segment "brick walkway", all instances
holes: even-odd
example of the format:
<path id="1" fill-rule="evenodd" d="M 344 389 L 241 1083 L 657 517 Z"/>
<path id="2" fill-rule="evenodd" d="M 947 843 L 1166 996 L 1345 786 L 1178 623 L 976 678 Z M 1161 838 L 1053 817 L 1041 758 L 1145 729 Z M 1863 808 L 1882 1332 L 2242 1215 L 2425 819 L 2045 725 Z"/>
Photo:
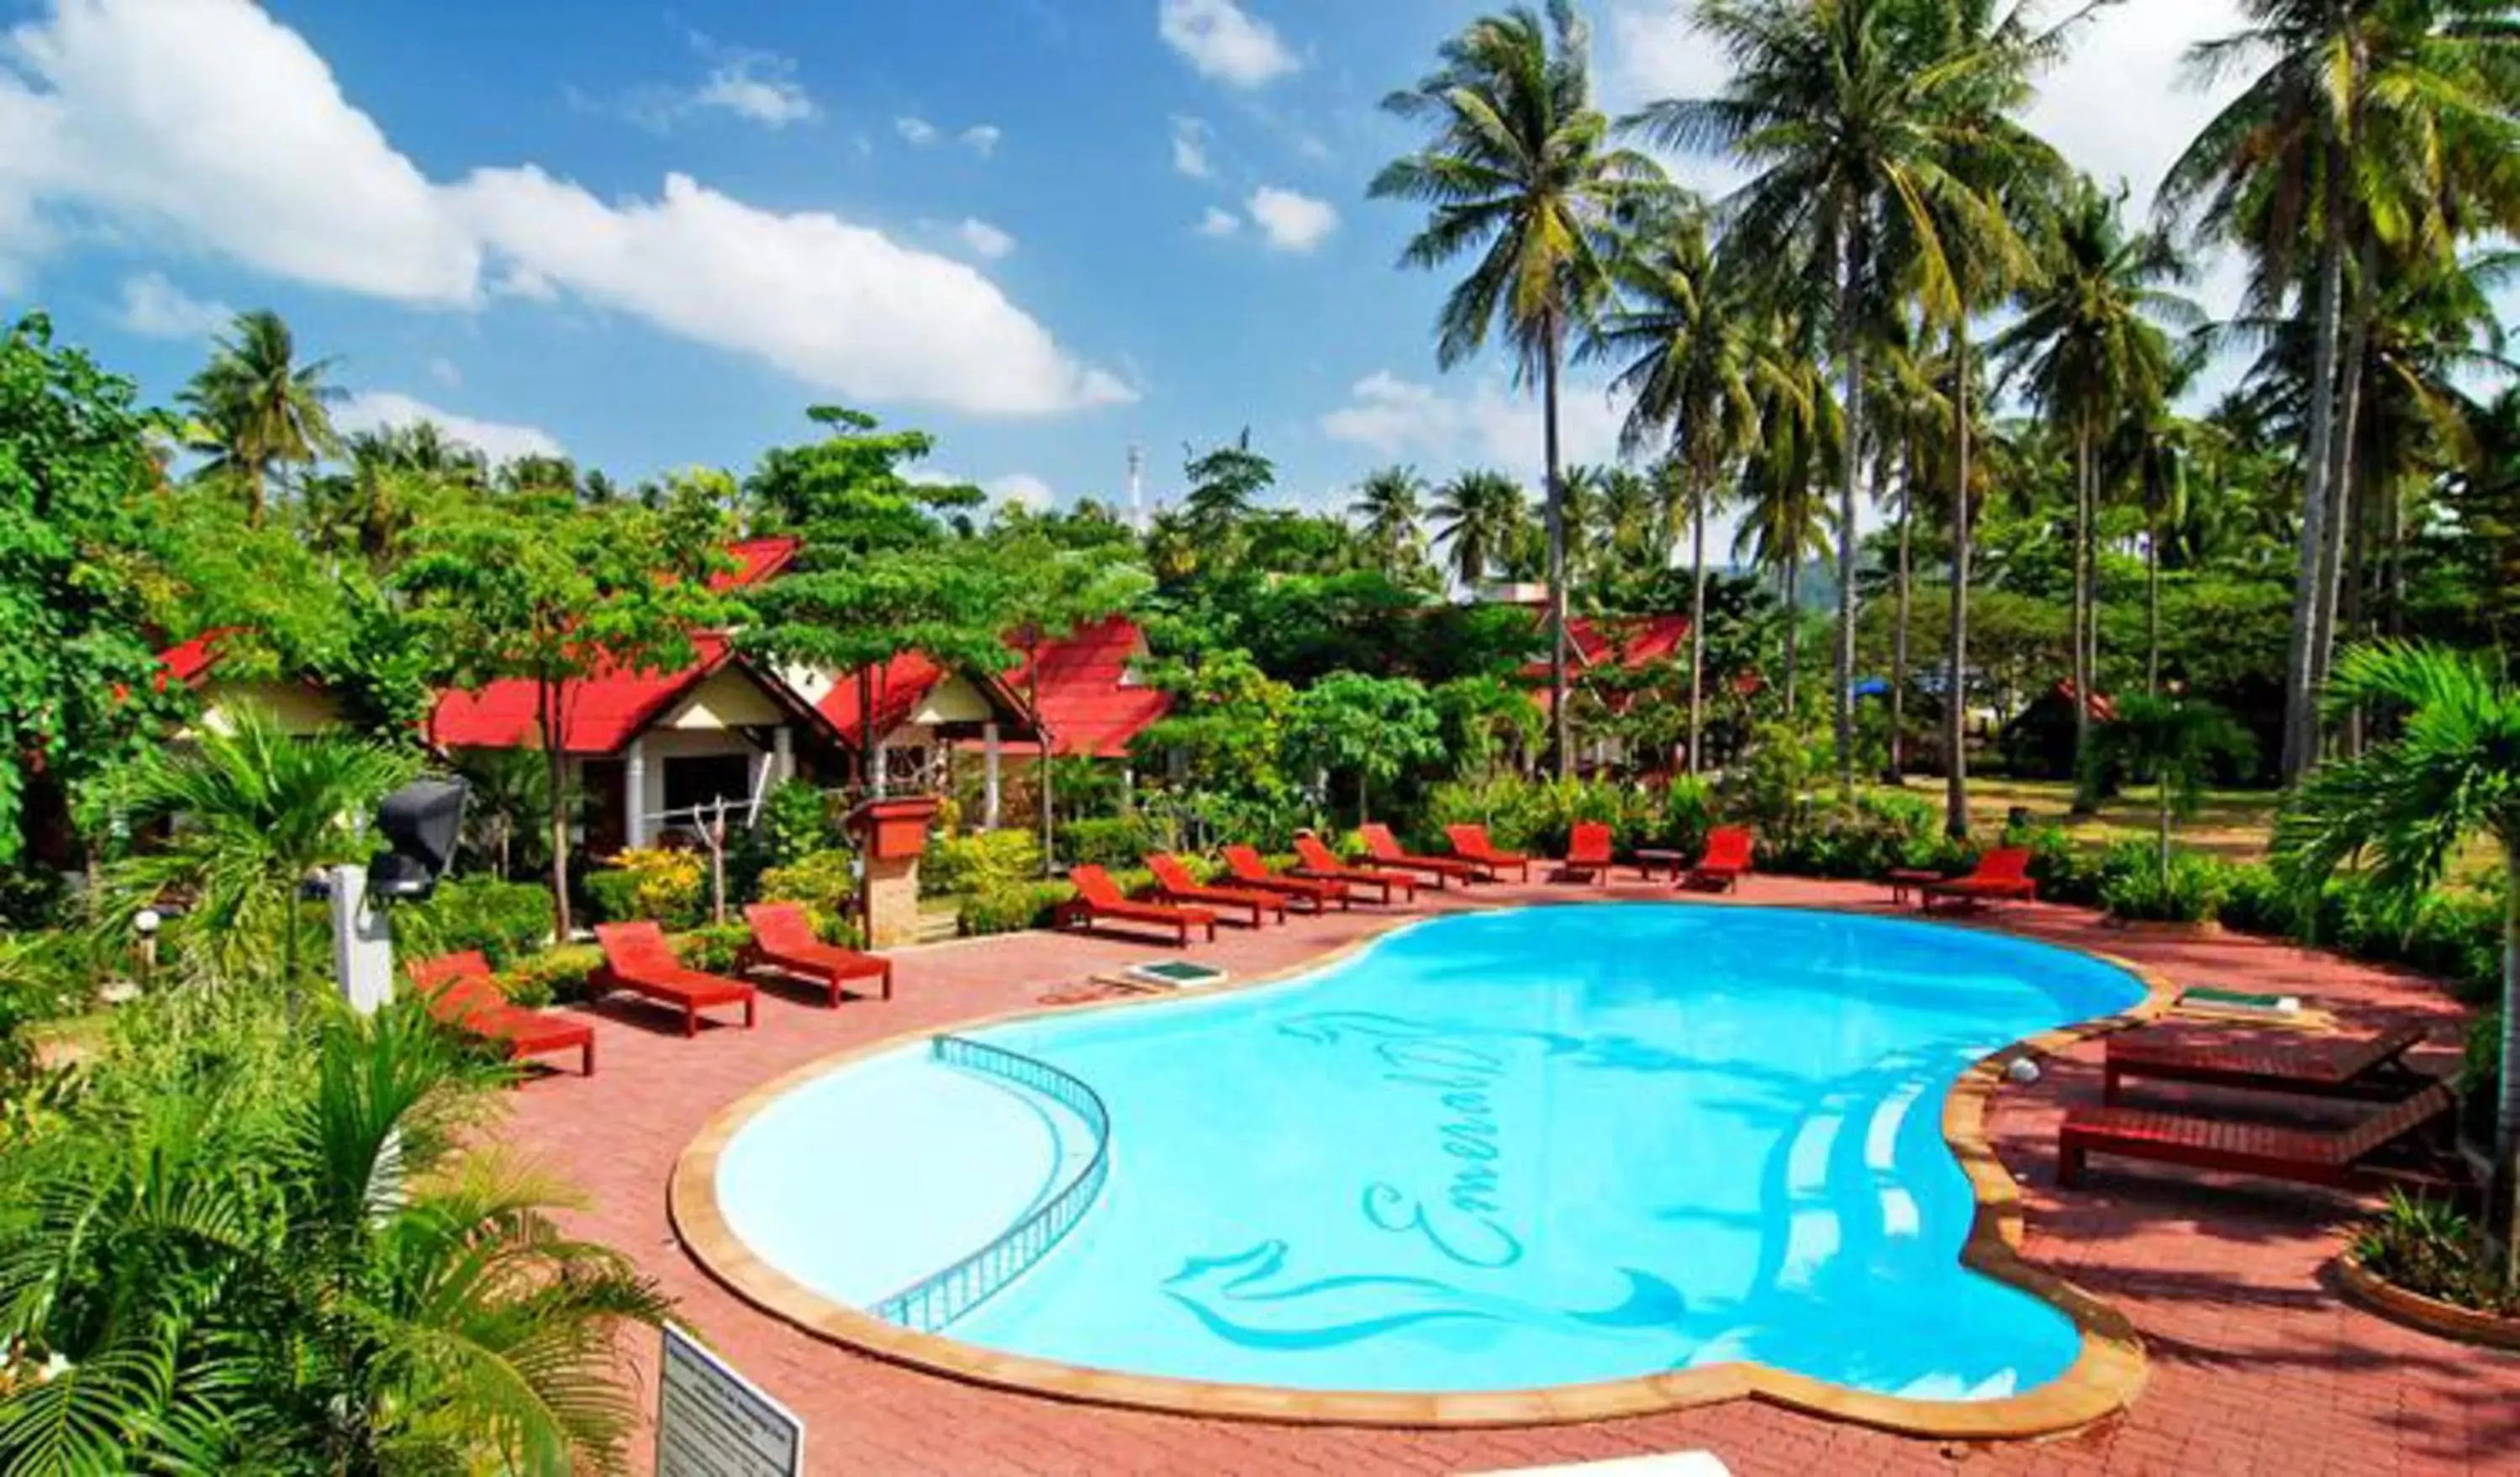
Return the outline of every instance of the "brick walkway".
<path id="1" fill-rule="evenodd" d="M 737 1301 L 685 1255 L 667 1224 L 664 1186 L 679 1151 L 714 1111 L 770 1077 L 852 1045 L 1074 995 L 1088 975 L 1163 951 L 1099 937 L 1030 935 L 901 954 L 895 1001 L 829 1010 L 766 992 L 759 1030 L 711 1030 L 692 1042 L 635 1004 L 603 1012 L 600 1076 L 536 1080 L 516 1093 L 507 1140 L 577 1183 L 590 1201 L 572 1229 L 629 1251 L 680 1300 L 682 1316 L 806 1420 L 816 1473 L 1087 1474 L 1222 1472 L 1445 1473 L 1689 1449 L 1709 1449 L 1744 1477 L 1936 1472 L 2267 1473 L 2289 1477 L 2520 1471 L 2520 1356 L 2492 1354 L 2408 1331 L 2344 1305 L 2323 1271 L 2355 1204 L 2324 1194 L 2120 1163 L 2070 1195 L 2053 1187 L 2053 1130 L 2063 1104 L 2096 1097 L 2095 1045 L 1999 1097 L 1991 1125 L 2002 1156 L 2025 1186 L 2029 1259 L 2056 1268 L 2136 1320 L 2150 1355 L 2150 1385 L 2129 1415 L 2052 1442 L 1976 1447 L 1906 1439 L 1743 1403 L 1589 1426 L 1476 1433 L 1301 1429 L 1099 1409 L 970 1387 L 823 1344 Z M 2308 993 L 2355 1025 L 2437 1018 L 2436 1060 L 2454 1038 L 2450 1004 L 2424 982 L 2252 939 L 2174 939 L 2110 929 L 2081 911 L 2043 906 L 2009 912 L 2002 924 L 2027 935 L 2115 953 L 2188 982 Z M 1192 952 L 1248 975 L 1298 962 L 1380 927 L 1370 910 L 1228 937 Z M 1887 912 L 1880 888 L 1759 878 L 1744 900 Z M 1482 887 L 1482 905 L 1573 889 Z M 1429 893 L 1419 913 L 1460 902 Z M 652 1354 L 642 1354 L 641 1379 L 652 1386 Z M 1626 884 L 1623 896 L 1669 895 Z"/>

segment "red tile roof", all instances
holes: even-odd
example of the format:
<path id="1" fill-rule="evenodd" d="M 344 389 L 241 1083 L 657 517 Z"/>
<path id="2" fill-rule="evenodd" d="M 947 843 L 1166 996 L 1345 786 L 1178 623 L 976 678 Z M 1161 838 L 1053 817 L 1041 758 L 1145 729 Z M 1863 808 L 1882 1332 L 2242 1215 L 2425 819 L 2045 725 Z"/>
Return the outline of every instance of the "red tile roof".
<path id="1" fill-rule="evenodd" d="M 758 585 L 780 572 L 793 559 L 801 546 L 801 540 L 791 537 L 774 537 L 744 541 L 730 545 L 726 552 L 736 562 L 736 567 L 712 576 L 710 583 L 713 590 L 725 592 Z"/>
<path id="2" fill-rule="evenodd" d="M 1576 674 L 1615 661 L 1629 671 L 1640 670 L 1655 662 L 1672 659 L 1680 655 L 1689 636 L 1689 618 L 1680 613 L 1645 616 L 1597 618 L 1573 615 L 1567 622 L 1570 666 Z M 1551 664 L 1545 656 L 1524 666 L 1525 677 L 1547 680 Z"/>
<path id="3" fill-rule="evenodd" d="M 665 671 L 604 670 L 562 688 L 562 735 L 563 751 L 587 756 L 616 753 L 663 712 L 730 660 L 731 650 L 724 636 L 696 637 L 697 659 L 686 667 Z M 430 743 L 449 748 L 505 748 L 538 746 L 539 696 L 535 684 L 525 679 L 501 679 L 474 693 L 452 691 L 441 694 L 425 730 Z"/>
<path id="4" fill-rule="evenodd" d="M 945 676 L 944 669 L 923 653 L 914 651 L 899 653 L 874 671 L 873 703 L 878 737 L 903 725 Z M 852 748 L 862 742 L 863 722 L 858 672 L 841 676 L 818 705 L 818 709 Z"/>
<path id="5" fill-rule="evenodd" d="M 229 626 L 210 629 L 159 653 L 158 661 L 162 670 L 159 691 L 169 682 L 190 686 L 199 682 L 226 656 L 222 647 L 225 639 L 242 631 L 243 627 Z"/>
<path id="6" fill-rule="evenodd" d="M 1040 652 L 1039 698 L 1043 716 L 1058 753 L 1099 757 L 1124 757 L 1133 739 L 1171 710 L 1170 694 L 1129 684 L 1130 667 L 1144 651 L 1144 632 L 1127 616 L 1117 616 L 1078 629 L 1063 640 L 1044 646 Z M 1018 694 L 1028 692 L 1027 670 L 1019 666 L 1006 681 Z"/>

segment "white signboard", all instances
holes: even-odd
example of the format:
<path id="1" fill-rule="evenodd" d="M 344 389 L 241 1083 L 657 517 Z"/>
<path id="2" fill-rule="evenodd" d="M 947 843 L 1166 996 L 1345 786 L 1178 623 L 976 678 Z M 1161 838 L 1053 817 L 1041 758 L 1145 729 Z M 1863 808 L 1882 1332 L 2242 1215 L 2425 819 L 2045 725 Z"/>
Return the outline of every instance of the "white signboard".
<path id="1" fill-rule="evenodd" d="M 655 1477 L 802 1477 L 805 1427 L 794 1414 L 669 1322 L 662 1328 Z"/>

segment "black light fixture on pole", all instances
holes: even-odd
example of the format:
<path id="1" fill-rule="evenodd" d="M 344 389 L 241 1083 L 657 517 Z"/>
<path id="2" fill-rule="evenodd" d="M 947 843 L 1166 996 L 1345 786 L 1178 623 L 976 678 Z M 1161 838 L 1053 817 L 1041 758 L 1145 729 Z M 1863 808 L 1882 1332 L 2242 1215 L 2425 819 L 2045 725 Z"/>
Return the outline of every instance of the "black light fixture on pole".
<path id="1" fill-rule="evenodd" d="M 429 778 L 413 782 L 384 799 L 376 822 L 387 848 L 366 866 L 348 865 L 333 868 L 326 878 L 333 921 L 337 982 L 352 1007 L 362 1013 L 374 1012 L 392 997 L 394 969 L 390 933 L 384 904 L 426 900 L 454 861 L 470 788 L 460 778 Z"/>

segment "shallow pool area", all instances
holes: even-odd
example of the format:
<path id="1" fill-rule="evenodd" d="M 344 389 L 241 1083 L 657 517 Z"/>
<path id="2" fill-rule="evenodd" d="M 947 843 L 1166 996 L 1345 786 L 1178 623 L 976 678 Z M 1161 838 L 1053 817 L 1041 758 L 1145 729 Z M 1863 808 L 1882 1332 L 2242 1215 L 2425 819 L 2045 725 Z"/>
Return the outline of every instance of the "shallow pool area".
<path id="1" fill-rule="evenodd" d="M 822 1299 L 919 1322 L 968 1345 L 1072 1365 L 1181 1379 L 1314 1391 L 1467 1392 L 1576 1385 L 1747 1360 L 1865 1392 L 1929 1400 L 2000 1399 L 2054 1380 L 2078 1356 L 2079 1330 L 2048 1304 L 1960 1265 L 1975 1200 L 1940 1131 L 1945 1094 L 1968 1063 L 2018 1039 L 2132 1007 L 2145 992 L 2134 976 L 2090 957 L 1972 930 L 1815 912 L 1627 903 L 1535 908 L 1431 918 L 1301 978 L 1242 991 L 1044 1017 L 971 1032 L 976 1049 L 898 1049 L 814 1076 L 743 1121 L 716 1162 L 716 1206 L 750 1254 Z M 950 1273 L 957 1296 L 907 1316 L 898 1296 Z"/>

